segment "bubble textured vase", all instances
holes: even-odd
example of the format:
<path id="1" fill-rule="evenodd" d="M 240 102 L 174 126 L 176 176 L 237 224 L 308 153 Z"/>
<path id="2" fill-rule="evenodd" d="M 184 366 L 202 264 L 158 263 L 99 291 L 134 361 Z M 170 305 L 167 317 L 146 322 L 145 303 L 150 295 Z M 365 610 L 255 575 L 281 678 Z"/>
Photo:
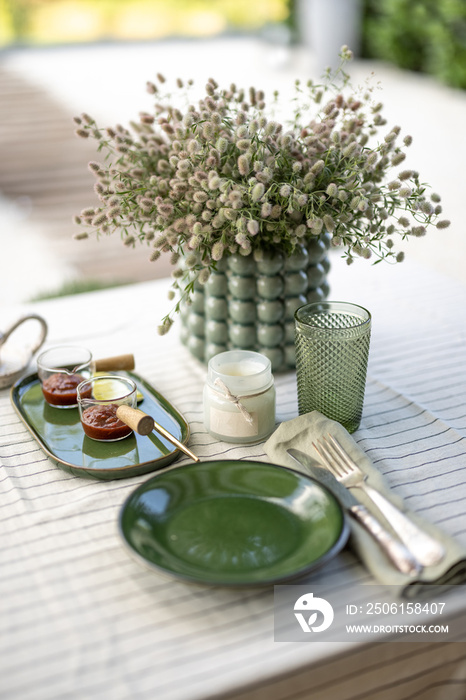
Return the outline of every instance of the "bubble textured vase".
<path id="1" fill-rule="evenodd" d="M 270 358 L 273 372 L 295 368 L 294 313 L 298 308 L 308 303 L 323 300 L 328 296 L 329 288 L 327 280 L 330 265 L 327 254 L 331 239 L 326 233 L 296 247 L 293 255 L 286 257 L 281 254 L 267 255 L 260 261 L 256 261 L 253 256 L 230 255 L 221 260 L 205 285 L 196 284 L 191 304 L 182 306 L 180 314 L 182 324 L 181 339 L 195 357 L 205 363 L 216 354 L 233 349 L 253 350 Z"/>

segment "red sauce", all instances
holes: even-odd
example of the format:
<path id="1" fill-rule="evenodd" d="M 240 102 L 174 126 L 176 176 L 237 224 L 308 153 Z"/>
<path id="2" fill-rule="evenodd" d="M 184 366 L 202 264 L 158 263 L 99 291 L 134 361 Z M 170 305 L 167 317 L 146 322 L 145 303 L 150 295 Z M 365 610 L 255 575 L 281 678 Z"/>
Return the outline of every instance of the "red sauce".
<path id="1" fill-rule="evenodd" d="M 76 389 L 79 383 L 83 381 L 84 377 L 78 374 L 55 373 L 42 382 L 42 391 L 45 399 L 49 404 L 57 406 L 73 406 L 77 405 L 77 393 Z"/>
<path id="2" fill-rule="evenodd" d="M 123 438 L 131 434 L 132 430 L 115 415 L 118 407 L 115 403 L 105 405 L 94 405 L 87 408 L 82 412 L 81 420 L 84 431 L 87 436 L 93 439 L 102 441 L 109 440 L 115 440 Z"/>

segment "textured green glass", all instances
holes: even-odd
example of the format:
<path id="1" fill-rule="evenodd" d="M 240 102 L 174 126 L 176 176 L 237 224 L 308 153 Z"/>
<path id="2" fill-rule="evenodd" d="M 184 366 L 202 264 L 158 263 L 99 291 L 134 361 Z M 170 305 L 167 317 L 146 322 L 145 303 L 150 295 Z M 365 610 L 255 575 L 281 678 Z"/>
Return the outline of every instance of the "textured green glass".
<path id="1" fill-rule="evenodd" d="M 351 433 L 358 428 L 362 417 L 371 329 L 371 315 L 367 310 L 357 305 L 343 302 L 320 302 L 306 305 L 297 310 L 295 316 L 295 334 L 298 405 L 300 415 L 315 410 L 340 423 Z"/>

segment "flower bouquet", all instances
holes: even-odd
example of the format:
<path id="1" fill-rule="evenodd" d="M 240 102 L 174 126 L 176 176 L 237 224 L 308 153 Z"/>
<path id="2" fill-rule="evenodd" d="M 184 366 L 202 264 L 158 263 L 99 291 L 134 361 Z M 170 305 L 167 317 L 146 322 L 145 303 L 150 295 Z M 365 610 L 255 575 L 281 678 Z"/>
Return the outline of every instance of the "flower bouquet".
<path id="1" fill-rule="evenodd" d="M 102 130 L 87 113 L 75 118 L 79 137 L 97 139 L 99 151 L 105 154 L 104 162 L 90 162 L 89 167 L 96 179 L 94 187 L 100 203 L 82 211 L 74 220 L 84 229 L 76 238 L 120 232 L 126 246 L 144 242 L 150 247 L 150 260 L 156 261 L 162 253 L 169 253 L 174 267 L 172 297 L 178 296 L 172 312 L 161 322 L 160 333 L 168 331 L 183 299 L 189 303 L 196 288 L 202 287 L 230 256 L 247 258 L 258 262 L 276 254 L 289 258 L 296 250 L 325 235 L 332 246 L 340 248 L 349 265 L 357 257 L 400 262 L 404 252 L 397 250 L 396 239 L 424 236 L 429 227 L 446 228 L 450 222 L 439 218 L 442 210 L 439 195 L 429 192 L 416 170 L 402 168 L 412 137 L 402 136 L 400 127 L 387 128 L 382 105 L 374 99 L 373 89 L 353 90 L 344 66 L 351 55 L 343 46 L 341 65 L 335 73 L 328 72 L 321 81 L 295 82 L 288 121 L 275 117 L 283 105 L 276 91 L 267 102 L 263 91 L 255 88 L 222 87 L 211 77 L 200 100 L 192 99 L 193 84 L 178 79 L 174 93 L 167 92 L 165 78 L 159 73 L 156 82 L 147 82 L 147 89 L 154 97 L 154 111 L 141 113 L 127 128 L 120 125 Z"/>

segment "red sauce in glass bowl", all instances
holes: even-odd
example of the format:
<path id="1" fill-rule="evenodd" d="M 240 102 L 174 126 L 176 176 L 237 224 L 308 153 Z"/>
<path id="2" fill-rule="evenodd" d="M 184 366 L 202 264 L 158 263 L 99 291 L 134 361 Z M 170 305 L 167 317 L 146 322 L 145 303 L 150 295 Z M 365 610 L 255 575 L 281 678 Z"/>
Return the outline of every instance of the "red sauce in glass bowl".
<path id="1" fill-rule="evenodd" d="M 87 408 L 82 411 L 81 420 L 84 432 L 89 437 L 95 440 L 108 441 L 121 439 L 130 435 L 133 431 L 115 415 L 118 407 L 115 403 L 105 405 L 94 405 Z"/>
<path id="2" fill-rule="evenodd" d="M 46 378 L 42 383 L 42 390 L 45 400 L 50 404 L 56 406 L 73 406 L 77 405 L 77 387 L 84 379 L 83 375 L 77 374 L 55 373 Z"/>

